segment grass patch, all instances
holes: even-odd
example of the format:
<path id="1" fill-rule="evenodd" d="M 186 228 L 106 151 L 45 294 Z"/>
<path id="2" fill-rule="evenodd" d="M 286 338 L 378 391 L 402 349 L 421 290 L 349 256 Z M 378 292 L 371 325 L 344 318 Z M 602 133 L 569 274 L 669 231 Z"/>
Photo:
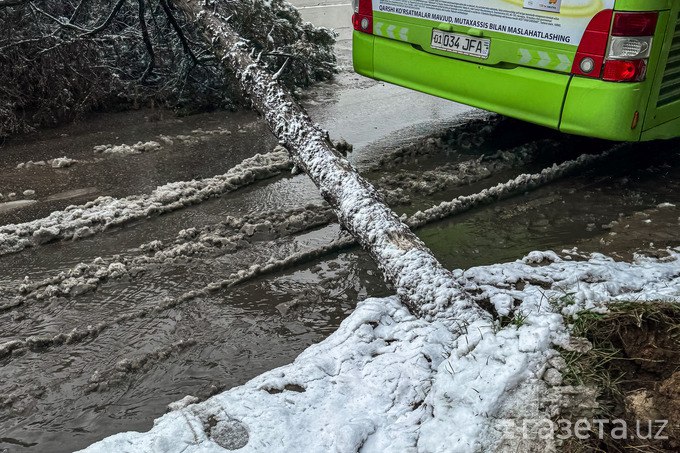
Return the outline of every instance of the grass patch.
<path id="1" fill-rule="evenodd" d="M 670 424 L 662 432 L 669 439 L 614 439 L 605 427 L 605 438 L 600 440 L 595 430 L 589 440 L 568 439 L 561 449 L 567 452 L 643 452 L 680 452 L 680 304 L 657 302 L 625 302 L 610 304 L 608 313 L 582 312 L 573 319 L 572 336 L 585 339 L 593 346 L 580 351 L 561 351 L 567 365 L 563 371 L 566 384 L 596 387 L 599 391 L 600 412 L 597 417 L 610 420 L 621 419 L 626 421 L 629 427 L 635 427 L 638 420 L 653 420 L 668 419 Z"/>

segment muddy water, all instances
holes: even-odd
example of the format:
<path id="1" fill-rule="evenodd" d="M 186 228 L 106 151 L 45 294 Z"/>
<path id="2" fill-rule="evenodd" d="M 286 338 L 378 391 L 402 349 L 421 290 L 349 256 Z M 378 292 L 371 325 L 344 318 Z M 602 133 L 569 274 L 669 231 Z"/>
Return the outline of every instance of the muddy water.
<path id="1" fill-rule="evenodd" d="M 558 252 L 577 246 L 581 251 L 605 253 L 618 258 L 630 259 L 635 251 L 645 252 L 680 244 L 680 208 L 680 155 L 677 141 L 661 144 L 640 144 L 629 147 L 613 159 L 590 168 L 586 172 L 534 191 L 423 229 L 419 234 L 448 267 L 464 267 L 513 260 L 531 250 L 551 249 Z"/>
<path id="2" fill-rule="evenodd" d="M 65 346 L 46 351 L 35 351 L 13 359 L 2 368 L 3 391 L 16 395 L 9 408 L 3 408 L 4 442 L 15 445 L 8 450 L 15 451 L 20 443 L 34 443 L 33 451 L 69 451 L 116 431 L 148 428 L 153 417 L 163 413 L 168 403 L 188 395 L 204 398 L 220 390 L 237 385 L 264 371 L 289 362 L 296 353 L 329 334 L 352 307 L 357 298 L 365 297 L 370 286 L 366 273 L 367 263 L 355 256 L 339 256 L 327 260 L 314 269 L 292 269 L 283 275 L 200 300 L 157 317 L 136 320 L 105 332 L 92 341 L 72 347 Z M 76 302 L 56 301 L 53 307 L 44 306 L 32 321 L 50 313 L 46 324 L 65 322 L 65 318 L 80 318 L 78 324 L 101 320 L 112 311 L 134 310 L 140 304 L 188 286 L 186 270 L 176 269 L 146 277 L 144 288 L 126 284 L 112 286 L 93 297 Z M 205 266 L 202 272 L 220 272 L 213 266 Z M 172 347 L 186 341 L 186 348 Z M 92 304 L 97 304 L 97 314 L 92 313 Z M 168 356 L 156 357 L 158 350 Z M 126 358 L 134 365 L 125 366 Z"/>

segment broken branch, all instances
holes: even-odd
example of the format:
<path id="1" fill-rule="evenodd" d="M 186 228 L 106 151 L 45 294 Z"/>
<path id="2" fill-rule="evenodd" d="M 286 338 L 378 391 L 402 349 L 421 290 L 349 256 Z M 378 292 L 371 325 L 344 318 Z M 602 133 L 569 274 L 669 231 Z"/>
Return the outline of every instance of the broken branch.
<path id="1" fill-rule="evenodd" d="M 143 84 L 151 74 L 155 66 L 155 51 L 149 35 L 146 20 L 146 13 L 145 0 L 138 0 L 138 7 L 139 20 L 143 39 L 149 58 L 149 63 L 140 80 Z"/>

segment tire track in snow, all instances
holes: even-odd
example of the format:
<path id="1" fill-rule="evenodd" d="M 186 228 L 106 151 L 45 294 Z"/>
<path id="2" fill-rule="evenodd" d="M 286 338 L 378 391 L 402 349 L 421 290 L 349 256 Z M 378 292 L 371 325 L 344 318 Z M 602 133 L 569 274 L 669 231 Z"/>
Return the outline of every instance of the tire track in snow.
<path id="1" fill-rule="evenodd" d="M 424 211 L 419 211 L 406 221 L 410 228 L 419 228 L 431 223 L 462 213 L 479 206 L 510 197 L 517 194 L 544 186 L 576 170 L 606 159 L 627 145 L 617 145 L 599 154 L 584 154 L 573 160 L 566 161 L 560 164 L 555 164 L 542 170 L 541 172 L 532 174 L 522 174 L 508 181 L 483 190 L 475 194 L 467 196 L 461 196 L 451 201 L 443 202 Z"/>
<path id="2" fill-rule="evenodd" d="M 197 257 L 221 256 L 235 253 L 248 247 L 256 242 L 269 241 L 301 233 L 327 225 L 335 220 L 335 215 L 328 205 L 313 205 L 282 211 L 267 212 L 239 217 L 227 216 L 223 222 L 201 228 L 190 228 L 180 231 L 174 243 L 164 244 L 160 241 L 154 241 L 141 245 L 137 250 L 142 254 L 108 261 L 100 257 L 89 263 L 81 263 L 57 275 L 33 282 L 27 280 L 19 286 L 18 293 L 13 300 L 0 305 L 0 312 L 21 306 L 28 300 L 42 300 L 57 297 L 74 297 L 94 291 L 106 282 L 123 278 L 136 278 L 152 267 L 167 265 L 183 260 L 190 260 Z"/>
<path id="3" fill-rule="evenodd" d="M 385 195 L 390 206 L 410 204 L 409 194 L 415 194 L 419 196 L 430 196 L 451 188 L 471 185 L 507 170 L 524 166 L 531 162 L 537 153 L 547 146 L 551 145 L 551 141 L 542 141 L 529 143 L 507 151 L 500 151 L 491 156 L 483 155 L 476 159 L 467 160 L 456 164 L 448 163 L 435 169 L 416 173 L 408 170 L 401 170 L 379 178 L 378 189 Z"/>

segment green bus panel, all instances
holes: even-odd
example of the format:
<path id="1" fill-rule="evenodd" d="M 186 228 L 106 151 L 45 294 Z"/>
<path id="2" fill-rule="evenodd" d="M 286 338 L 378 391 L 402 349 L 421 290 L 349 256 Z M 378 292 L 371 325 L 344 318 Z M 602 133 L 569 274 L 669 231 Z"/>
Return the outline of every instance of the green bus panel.
<path id="1" fill-rule="evenodd" d="M 570 76 L 522 67 L 502 68 L 471 63 L 457 59 L 438 56 L 416 49 L 410 44 L 394 40 L 375 38 L 373 50 L 373 77 L 385 81 L 454 101 L 497 112 L 509 116 L 553 128 L 558 128 L 562 105 Z"/>
<path id="2" fill-rule="evenodd" d="M 644 123 L 645 132 L 644 137 L 655 137 L 658 131 L 665 131 L 657 138 L 666 138 L 671 125 L 680 115 L 680 21 L 679 16 L 680 2 L 676 2 L 671 11 L 664 15 L 664 21 L 659 23 L 659 28 L 663 30 L 663 35 L 659 32 L 659 42 L 664 43 L 656 59 L 657 65 L 650 74 L 652 86 L 650 92 L 648 107 L 648 113 Z M 680 129 L 674 135 L 680 135 Z"/>

